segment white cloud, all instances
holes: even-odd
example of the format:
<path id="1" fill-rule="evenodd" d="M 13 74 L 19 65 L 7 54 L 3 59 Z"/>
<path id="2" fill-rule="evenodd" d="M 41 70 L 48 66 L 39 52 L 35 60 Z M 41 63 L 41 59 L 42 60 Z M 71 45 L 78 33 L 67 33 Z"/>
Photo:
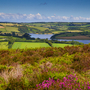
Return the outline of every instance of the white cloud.
<path id="1" fill-rule="evenodd" d="M 25 14 L 17 14 L 7 13 L 9 14 L 4 13 L 0 13 L 0 21 L 90 21 L 90 17 L 87 17 L 87 18 L 79 16 L 80 17 L 75 17 L 71 15 L 70 17 L 64 16 L 58 16 L 55 14 L 51 16 L 49 16 L 41 15 L 40 13 L 34 14 L 27 14 L 29 15 Z"/>
<path id="2" fill-rule="evenodd" d="M 41 13 L 40 15 L 39 13 L 35 15 L 35 18 L 38 19 L 43 19 L 43 16 L 42 18 Z"/>
<path id="3" fill-rule="evenodd" d="M 86 20 L 90 20 L 90 18 L 86 18 Z"/>
<path id="4" fill-rule="evenodd" d="M 35 15 L 31 14 L 30 14 L 26 16 L 26 19 L 30 19 L 28 20 L 34 19 Z"/>
<path id="5" fill-rule="evenodd" d="M 68 20 L 68 17 L 64 16 L 63 15 L 62 19 L 67 20 Z"/>
<path id="6" fill-rule="evenodd" d="M 51 20 L 51 17 L 47 17 L 47 19 Z"/>

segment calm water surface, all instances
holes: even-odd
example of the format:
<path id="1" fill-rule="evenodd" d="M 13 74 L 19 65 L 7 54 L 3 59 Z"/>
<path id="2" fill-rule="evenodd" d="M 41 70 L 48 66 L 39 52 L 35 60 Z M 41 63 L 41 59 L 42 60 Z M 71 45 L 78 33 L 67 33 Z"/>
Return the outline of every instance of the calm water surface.
<path id="1" fill-rule="evenodd" d="M 50 41 L 50 37 L 54 34 L 34 34 L 30 33 L 31 37 L 37 38 L 44 39 L 48 38 Z M 86 44 L 90 43 L 90 40 L 73 40 L 74 41 L 82 42 L 82 43 Z M 72 40 L 62 39 L 58 39 L 56 40 L 63 41 L 72 41 Z"/>
<path id="2" fill-rule="evenodd" d="M 30 32 L 31 37 L 43 39 L 47 39 L 46 38 L 50 39 L 50 37 L 54 34 L 31 34 Z"/>

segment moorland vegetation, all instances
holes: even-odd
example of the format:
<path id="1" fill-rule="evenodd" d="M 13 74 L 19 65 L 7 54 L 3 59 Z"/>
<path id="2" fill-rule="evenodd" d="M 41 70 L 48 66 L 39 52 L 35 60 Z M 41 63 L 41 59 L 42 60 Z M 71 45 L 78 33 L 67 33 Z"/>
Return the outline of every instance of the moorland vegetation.
<path id="1" fill-rule="evenodd" d="M 86 45 L 71 46 L 67 46 L 63 48 L 59 47 L 52 47 L 40 48 L 22 49 L 16 49 L 0 50 L 0 90 L 89 90 L 90 88 L 90 44 L 84 44 Z"/>
<path id="2" fill-rule="evenodd" d="M 43 22 L 39 23 L 0 23 L 0 90 L 89 90 L 90 88 L 90 44 L 85 44 L 74 41 L 61 41 L 44 39 L 36 38 L 31 38 L 29 33 L 52 34 L 60 34 L 62 38 L 63 36 L 67 35 L 67 37 L 72 36 L 77 36 L 81 34 L 85 35 L 89 38 L 90 27 L 90 23 L 78 23 L 54 22 L 46 23 Z M 71 33 L 73 32 L 78 32 L 76 33 Z"/>

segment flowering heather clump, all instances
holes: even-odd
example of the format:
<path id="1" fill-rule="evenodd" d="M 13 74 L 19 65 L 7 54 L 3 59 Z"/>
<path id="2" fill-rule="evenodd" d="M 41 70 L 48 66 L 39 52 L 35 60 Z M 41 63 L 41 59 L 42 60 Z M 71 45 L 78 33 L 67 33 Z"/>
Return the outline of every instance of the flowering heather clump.
<path id="1" fill-rule="evenodd" d="M 36 85 L 36 86 L 38 89 L 42 89 L 42 88 L 44 89 L 47 88 L 45 89 L 50 88 L 48 87 L 55 84 L 55 79 L 54 81 L 52 77 L 52 80 L 50 77 L 49 80 L 45 80 L 41 83 Z"/>
<path id="2" fill-rule="evenodd" d="M 48 79 L 50 80 L 45 80 L 41 83 L 36 85 L 37 89 L 38 90 L 56 90 L 54 89 L 59 90 L 90 90 L 90 83 L 89 82 L 85 83 L 87 82 L 81 83 L 79 82 L 77 77 L 75 76 L 77 75 L 75 75 L 69 74 L 71 75 L 67 75 L 67 76 L 62 79 L 64 80 L 61 80 L 57 79 L 56 81 L 50 78 Z"/>

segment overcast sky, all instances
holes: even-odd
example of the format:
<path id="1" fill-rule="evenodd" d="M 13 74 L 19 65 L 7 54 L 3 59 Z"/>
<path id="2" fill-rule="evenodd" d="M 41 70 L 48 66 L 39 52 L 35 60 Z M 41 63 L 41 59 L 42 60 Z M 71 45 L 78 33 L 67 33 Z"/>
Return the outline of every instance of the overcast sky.
<path id="1" fill-rule="evenodd" d="M 3 21 L 12 22 L 16 21 L 14 22 L 90 22 L 90 0 L 0 0 L 0 22 Z"/>

